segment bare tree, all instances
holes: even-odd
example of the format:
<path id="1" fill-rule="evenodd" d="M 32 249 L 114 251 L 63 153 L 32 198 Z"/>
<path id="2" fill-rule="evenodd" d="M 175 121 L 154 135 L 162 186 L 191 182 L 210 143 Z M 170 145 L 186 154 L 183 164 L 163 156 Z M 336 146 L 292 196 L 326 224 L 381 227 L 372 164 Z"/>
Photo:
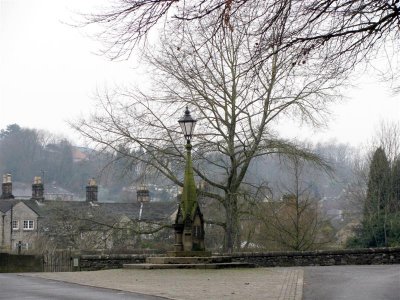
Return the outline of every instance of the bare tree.
<path id="1" fill-rule="evenodd" d="M 103 12 L 86 15 L 86 24 L 99 24 L 104 25 L 104 32 L 99 36 L 107 45 L 105 52 L 113 59 L 129 57 L 134 47 L 142 40 L 147 38 L 149 31 L 155 28 L 167 29 L 179 25 L 183 32 L 187 26 L 201 19 L 208 19 L 214 33 L 243 30 L 237 23 L 238 18 L 252 25 L 246 34 L 257 37 L 260 51 L 258 55 L 268 58 L 276 51 L 285 51 L 289 48 L 296 47 L 299 62 L 305 60 L 312 52 L 327 51 L 331 59 L 338 59 L 343 56 L 352 61 L 347 65 L 351 67 L 354 63 L 369 57 L 385 46 L 397 50 L 399 38 L 399 27 L 400 5 L 397 0 L 384 1 L 368 0 L 347 1 L 343 0 L 315 0 L 309 1 L 291 0 L 194 0 L 189 2 L 180 0 L 119 0 Z M 290 22 L 290 26 L 284 29 L 288 32 L 279 47 L 272 50 L 269 38 L 270 30 L 278 25 L 284 15 Z M 245 15 L 246 11 L 251 8 L 259 10 L 257 14 Z"/>
<path id="2" fill-rule="evenodd" d="M 382 147 L 387 155 L 389 160 L 390 160 L 391 164 L 394 163 L 395 159 L 400 156 L 400 122 L 386 122 L 382 121 L 379 127 L 376 132 L 374 140 L 372 142 L 372 148 Z"/>
<path id="3" fill-rule="evenodd" d="M 287 249 L 301 251 L 318 248 L 332 241 L 333 239 L 333 230 L 329 223 L 328 218 L 324 217 L 318 205 L 318 200 L 312 193 L 305 170 L 307 162 L 298 157 L 294 156 L 284 160 L 284 164 L 292 176 L 289 184 L 283 184 L 280 193 L 283 194 L 280 200 L 275 199 L 266 203 L 259 203 L 254 213 L 260 221 L 262 225 L 260 229 L 263 240 L 264 247 L 271 248 L 271 244 L 276 244 L 278 249 Z"/>
<path id="4" fill-rule="evenodd" d="M 177 121 L 187 105 L 199 120 L 197 134 L 194 140 L 194 171 L 211 189 L 199 192 L 222 203 L 225 211 L 226 250 L 232 251 L 234 244 L 238 245 L 238 201 L 246 183 L 246 174 L 253 158 L 274 153 L 296 155 L 322 163 L 318 157 L 292 143 L 279 138 L 273 129 L 281 117 L 286 116 L 315 124 L 323 123 L 328 103 L 333 100 L 341 78 L 341 68 L 336 64 L 326 64 L 322 72 L 317 65 L 325 58 L 316 56 L 313 61 L 301 66 L 293 64 L 293 51 L 277 52 L 255 68 L 251 59 L 257 43 L 248 33 L 253 25 L 237 19 L 231 20 L 232 26 L 241 27 L 240 31 L 215 31 L 206 19 L 198 20 L 184 31 L 171 31 L 162 42 L 158 54 L 148 55 L 147 60 L 155 68 L 153 90 L 146 93 L 136 90 L 107 93 L 101 98 L 102 111 L 94 114 L 90 120 L 81 120 L 72 126 L 100 147 L 118 152 L 122 145 L 124 149 L 142 149 L 143 153 L 137 156 L 138 150 L 124 153 L 136 161 L 140 161 L 167 178 L 173 183 L 182 186 L 184 147 Z M 287 16 L 283 15 L 270 32 L 269 40 L 278 48 L 289 26 Z M 246 15 L 257 14 L 259 10 L 255 8 L 245 11 Z"/>

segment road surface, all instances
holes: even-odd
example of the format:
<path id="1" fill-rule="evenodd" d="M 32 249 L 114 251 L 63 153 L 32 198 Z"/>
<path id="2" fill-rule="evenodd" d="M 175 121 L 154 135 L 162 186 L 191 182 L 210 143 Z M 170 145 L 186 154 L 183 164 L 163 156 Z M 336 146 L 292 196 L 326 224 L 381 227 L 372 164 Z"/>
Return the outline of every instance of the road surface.
<path id="1" fill-rule="evenodd" d="M 127 292 L 108 289 L 97 288 L 85 286 L 38 278 L 20 276 L 16 274 L 4 274 L 0 274 L 0 299 L 5 300 L 17 299 L 22 300 L 27 299 L 48 300 L 46 299 L 68 300 L 72 299 L 77 300 L 143 300 L 160 300 L 165 298 L 149 296 Z"/>
<path id="2" fill-rule="evenodd" d="M 304 274 L 303 300 L 339 300 L 343 299 L 354 300 L 400 300 L 400 265 L 378 265 L 368 266 L 365 265 L 361 266 L 354 266 L 304 267 Z"/>

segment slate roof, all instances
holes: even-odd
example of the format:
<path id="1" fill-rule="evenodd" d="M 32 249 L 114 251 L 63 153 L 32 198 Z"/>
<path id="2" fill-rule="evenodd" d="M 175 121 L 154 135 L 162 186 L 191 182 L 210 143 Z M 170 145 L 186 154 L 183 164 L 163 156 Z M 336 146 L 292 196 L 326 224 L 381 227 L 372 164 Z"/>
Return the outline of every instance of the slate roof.
<path id="1" fill-rule="evenodd" d="M 28 199 L 30 200 L 16 199 L 0 199 L 0 211 L 4 213 L 5 213 L 11 209 L 14 206 L 20 202 L 22 202 L 24 203 L 36 213 L 39 215 L 41 214 L 41 210 L 37 202 L 34 200 Z"/>
<path id="2" fill-rule="evenodd" d="M 171 202 L 154 202 L 144 203 L 142 213 L 141 220 L 161 220 L 169 217 L 177 210 L 178 206 L 177 201 Z M 114 215 L 125 215 L 133 219 L 138 219 L 140 211 L 140 203 L 136 202 L 134 203 L 98 203 L 98 205 L 104 208 L 109 212 Z"/>
<path id="3" fill-rule="evenodd" d="M 66 210 L 71 213 L 86 213 L 96 215 L 101 215 L 105 218 L 116 218 L 126 216 L 137 221 L 139 219 L 140 207 L 140 203 L 110 203 L 94 202 L 96 203 L 77 201 L 65 201 L 45 200 L 41 202 L 29 199 L 0 199 L 0 211 L 4 213 L 11 209 L 11 207 L 20 202 L 23 202 L 40 216 L 45 217 L 52 213 L 52 211 L 59 209 Z M 167 202 L 154 202 L 144 203 L 141 218 L 142 221 L 160 221 L 168 218 L 177 210 L 178 206 L 177 201 L 171 201 Z"/>
<path id="4" fill-rule="evenodd" d="M 13 182 L 13 195 L 18 198 L 21 197 L 23 198 L 32 196 L 32 184 L 30 184 L 19 182 Z M 69 191 L 58 186 L 54 184 L 46 184 L 44 195 L 49 194 L 61 194 L 70 195 L 74 196 L 74 194 Z"/>
<path id="5" fill-rule="evenodd" d="M 0 211 L 4 213 L 5 213 L 11 209 L 11 207 L 17 203 L 18 203 L 18 200 L 10 200 L 0 199 Z"/>

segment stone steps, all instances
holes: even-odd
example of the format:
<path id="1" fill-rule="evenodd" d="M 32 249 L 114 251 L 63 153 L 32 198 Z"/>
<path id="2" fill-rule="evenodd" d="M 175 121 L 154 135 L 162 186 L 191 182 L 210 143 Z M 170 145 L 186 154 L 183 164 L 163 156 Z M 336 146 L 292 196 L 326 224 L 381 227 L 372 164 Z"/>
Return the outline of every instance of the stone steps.
<path id="1" fill-rule="evenodd" d="M 198 257 L 178 257 L 164 256 L 162 257 L 150 257 L 146 258 L 146 263 L 140 264 L 124 264 L 122 268 L 129 269 L 211 269 L 234 268 L 251 268 L 256 266 L 253 264 L 242 262 L 232 262 L 232 258 L 229 256 L 220 256 Z"/>
<path id="2" fill-rule="evenodd" d="M 200 264 L 221 263 L 228 263 L 232 262 L 232 258 L 229 256 L 221 256 L 199 257 L 179 257 L 162 256 L 158 257 L 147 257 L 146 259 L 146 263 L 151 264 Z"/>
<path id="3" fill-rule="evenodd" d="M 229 262 L 227 263 L 187 263 L 159 264 L 152 263 L 136 264 L 124 264 L 123 267 L 125 269 L 215 269 L 238 268 L 253 268 L 256 266 L 253 264 L 238 262 Z"/>

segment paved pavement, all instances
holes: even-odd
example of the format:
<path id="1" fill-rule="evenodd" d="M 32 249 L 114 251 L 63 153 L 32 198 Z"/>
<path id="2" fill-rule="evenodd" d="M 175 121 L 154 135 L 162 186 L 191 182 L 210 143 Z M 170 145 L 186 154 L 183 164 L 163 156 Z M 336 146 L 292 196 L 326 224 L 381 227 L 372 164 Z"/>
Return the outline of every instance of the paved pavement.
<path id="1" fill-rule="evenodd" d="M 104 300 L 161 300 L 166 298 L 163 298 L 143 295 L 115 290 L 90 287 L 39 278 L 26 277 L 15 274 L 0 274 L 0 299 L 8 300 L 12 300 L 16 299 L 21 300 L 26 299 L 49 300 L 57 299 L 58 300 Z"/>
<path id="2" fill-rule="evenodd" d="M 356 266 L 351 266 L 308 267 L 304 267 L 304 300 L 339 300 L 343 299 L 360 300 L 400 300 L 400 265 L 390 265 Z"/>
<path id="3" fill-rule="evenodd" d="M 373 266 L 341 266 L 290 268 L 223 269 L 219 270 L 190 270 L 186 269 L 170 270 L 133 270 L 123 269 L 86 272 L 46 273 L 26 273 L 21 276 L 14 274 L 0 274 L 0 299 L 117 299 L 161 299 L 156 296 L 166 299 L 197 300 L 229 299 L 264 300 L 301 300 L 303 295 L 303 300 L 339 300 L 343 299 L 360 300 L 400 300 L 400 265 L 378 265 Z M 76 283 L 97 288 L 81 287 L 62 282 Z M 15 298 L 9 297 L 16 291 L 20 294 Z M 54 291 L 58 293 L 56 297 L 49 297 Z M 76 292 L 72 293 L 71 287 L 77 288 Z M 60 281 L 44 280 L 39 277 Z M 157 297 L 147 297 L 143 295 L 153 295 Z M 28 287 L 28 291 L 24 291 L 23 287 Z M 37 281 L 28 282 L 28 279 Z M 12 291 L 10 286 L 15 286 Z"/>
<path id="4" fill-rule="evenodd" d="M 132 292 L 163 297 L 170 299 L 189 300 L 221 300 L 225 299 L 236 300 L 302 300 L 303 272 L 301 268 L 257 268 L 255 269 L 237 269 L 203 270 L 180 269 L 168 270 L 134 270 L 124 269 L 84 272 L 46 273 L 34 273 L 22 275 L 51 279 L 96 287 L 108 288 L 116 290 Z"/>

